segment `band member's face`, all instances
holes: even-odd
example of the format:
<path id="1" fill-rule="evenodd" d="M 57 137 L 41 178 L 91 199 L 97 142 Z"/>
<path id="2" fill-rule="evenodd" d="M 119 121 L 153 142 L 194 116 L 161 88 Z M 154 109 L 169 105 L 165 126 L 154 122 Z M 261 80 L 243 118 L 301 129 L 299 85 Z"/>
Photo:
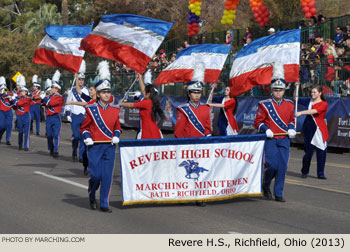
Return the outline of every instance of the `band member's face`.
<path id="1" fill-rule="evenodd" d="M 17 92 L 18 91 L 19 91 L 21 87 L 18 85 L 16 85 Z"/>
<path id="2" fill-rule="evenodd" d="M 77 81 L 79 86 L 82 87 L 84 84 L 84 79 L 80 78 L 79 77 Z"/>
<path id="3" fill-rule="evenodd" d="M 109 91 L 101 91 L 97 93 L 97 95 L 100 99 L 102 101 L 105 103 L 108 103 L 110 99 L 111 95 L 111 92 Z"/>
<path id="4" fill-rule="evenodd" d="M 21 91 L 21 96 L 26 96 L 27 95 L 27 91 Z"/>
<path id="5" fill-rule="evenodd" d="M 195 102 L 199 102 L 199 101 L 201 97 L 201 93 L 199 92 L 193 93 L 195 92 L 190 92 L 189 94 L 191 101 Z"/>
<path id="6" fill-rule="evenodd" d="M 228 96 L 230 92 L 230 87 L 226 87 L 225 90 L 225 96 Z"/>
<path id="7" fill-rule="evenodd" d="M 318 99 L 321 95 L 323 93 L 319 92 L 315 87 L 313 90 L 312 88 L 311 96 L 313 100 Z"/>
<path id="8" fill-rule="evenodd" d="M 33 86 L 33 90 L 36 91 L 38 90 L 38 87 L 37 86 Z"/>
<path id="9" fill-rule="evenodd" d="M 52 87 L 51 90 L 51 94 L 59 93 L 60 91 L 61 90 L 56 87 Z"/>
<path id="10" fill-rule="evenodd" d="M 283 95 L 284 95 L 285 91 L 284 89 L 272 89 L 272 96 L 277 100 L 278 100 L 282 99 Z"/>
<path id="11" fill-rule="evenodd" d="M 94 87 L 90 87 L 89 89 L 89 93 L 90 97 L 94 97 L 92 96 L 96 95 L 96 89 Z"/>

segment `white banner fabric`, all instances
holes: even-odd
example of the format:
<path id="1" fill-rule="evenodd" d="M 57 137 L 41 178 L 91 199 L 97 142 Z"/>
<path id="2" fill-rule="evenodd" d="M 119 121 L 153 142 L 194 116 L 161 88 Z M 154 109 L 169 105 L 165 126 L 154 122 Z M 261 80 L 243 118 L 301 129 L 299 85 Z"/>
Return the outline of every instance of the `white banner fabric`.
<path id="1" fill-rule="evenodd" d="M 214 201 L 246 196 L 261 196 L 263 154 L 265 135 L 252 135 L 246 136 L 212 137 L 177 139 L 135 140 L 122 140 L 119 144 L 122 180 L 123 205 L 150 203 L 170 203 L 196 201 Z"/>

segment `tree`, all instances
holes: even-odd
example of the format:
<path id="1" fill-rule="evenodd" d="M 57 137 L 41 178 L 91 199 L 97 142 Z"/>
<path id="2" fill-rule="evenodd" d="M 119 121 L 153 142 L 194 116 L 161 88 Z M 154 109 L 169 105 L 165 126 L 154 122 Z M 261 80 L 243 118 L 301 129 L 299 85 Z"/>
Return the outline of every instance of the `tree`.
<path id="1" fill-rule="evenodd" d="M 58 13 L 56 5 L 48 4 L 44 4 L 40 9 L 35 12 L 31 12 L 27 14 L 28 18 L 27 22 L 25 23 L 24 30 L 30 35 L 36 37 L 39 35 L 40 38 L 44 33 L 44 27 L 51 24 L 55 24 L 57 25 L 62 24 L 62 17 L 60 13 Z"/>

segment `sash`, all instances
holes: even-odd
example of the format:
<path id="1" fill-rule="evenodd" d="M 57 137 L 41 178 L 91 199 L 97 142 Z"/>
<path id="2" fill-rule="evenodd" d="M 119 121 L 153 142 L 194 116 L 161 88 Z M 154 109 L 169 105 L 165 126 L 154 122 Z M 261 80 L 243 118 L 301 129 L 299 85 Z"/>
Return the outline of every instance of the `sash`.
<path id="1" fill-rule="evenodd" d="M 75 87 L 74 89 L 73 87 L 72 92 L 75 98 L 78 102 L 82 102 L 82 100 L 78 93 L 77 92 Z"/>
<path id="2" fill-rule="evenodd" d="M 288 127 L 285 123 L 280 117 L 272 103 L 273 102 L 264 102 L 263 105 L 266 109 L 270 117 L 275 124 L 282 130 L 286 132 L 288 131 Z"/>
<path id="3" fill-rule="evenodd" d="M 112 139 L 113 135 L 112 131 L 111 131 L 105 123 L 99 112 L 98 106 L 90 106 L 92 107 L 88 107 L 88 108 L 90 111 L 95 122 L 95 123 L 103 134 L 107 137 L 111 139 Z"/>
<path id="4" fill-rule="evenodd" d="M 191 106 L 183 106 L 185 107 L 180 107 L 180 108 L 184 113 L 187 117 L 190 122 L 196 130 L 202 134 L 204 137 L 205 135 L 205 130 L 203 126 L 194 113 L 190 107 Z"/>
<path id="5" fill-rule="evenodd" d="M 3 96 L 0 96 L 0 98 L 1 102 L 5 105 L 4 106 L 11 108 L 13 106 L 9 103 L 7 103 Z"/>
<path id="6" fill-rule="evenodd" d="M 47 103 L 46 101 L 46 106 L 48 110 L 54 113 L 55 111 L 53 107 L 49 105 L 49 103 L 52 97 L 56 95 L 53 95 L 49 97 Z"/>

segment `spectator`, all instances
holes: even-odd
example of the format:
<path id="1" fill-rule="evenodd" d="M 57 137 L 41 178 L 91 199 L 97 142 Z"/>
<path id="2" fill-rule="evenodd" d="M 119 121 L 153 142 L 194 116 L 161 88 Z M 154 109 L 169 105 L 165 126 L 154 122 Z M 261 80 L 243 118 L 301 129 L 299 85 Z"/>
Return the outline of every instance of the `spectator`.
<path id="1" fill-rule="evenodd" d="M 242 38 L 243 42 L 243 44 L 247 44 L 247 39 L 250 38 L 251 40 L 252 36 L 252 32 L 251 34 L 250 29 L 248 26 L 246 29 L 246 33 L 245 34 Z"/>
<path id="2" fill-rule="evenodd" d="M 232 44 L 233 39 L 232 38 L 231 31 L 227 31 L 226 33 L 225 44 L 227 45 Z"/>
<path id="3" fill-rule="evenodd" d="M 245 46 L 249 44 L 250 42 L 251 44 L 252 39 L 251 38 L 247 38 L 246 43 L 243 45 Z"/>
<path id="4" fill-rule="evenodd" d="M 183 44 L 183 48 L 186 48 L 190 46 L 190 45 L 186 39 Z"/>
<path id="5" fill-rule="evenodd" d="M 340 94 L 340 89 L 344 84 L 345 81 L 350 79 L 350 67 L 349 65 L 345 65 L 345 67 L 342 62 L 338 61 L 334 64 L 334 69 L 336 73 L 335 75 L 334 88 L 334 93 L 339 94 Z"/>
<path id="6" fill-rule="evenodd" d="M 271 29 L 270 27 L 268 31 L 269 35 L 271 35 L 275 33 L 275 30 L 272 26 Z"/>
<path id="7" fill-rule="evenodd" d="M 335 44 L 339 44 L 338 45 L 343 42 L 343 34 L 342 30 L 340 26 L 337 26 L 336 31 L 336 35 L 334 39 Z"/>
<path id="8" fill-rule="evenodd" d="M 308 42 L 312 44 L 316 43 L 315 42 L 315 30 L 316 26 L 315 28 L 316 23 L 315 25 L 314 19 L 310 19 L 307 24 L 308 26 Z"/>
<path id="9" fill-rule="evenodd" d="M 335 59 L 337 56 L 337 54 L 334 43 L 333 42 L 331 39 L 327 39 L 326 41 L 326 45 L 327 49 L 330 49 L 331 50 L 331 54 Z"/>
<path id="10" fill-rule="evenodd" d="M 201 39 L 201 44 L 205 44 L 206 42 L 206 36 L 203 35 Z"/>
<path id="11" fill-rule="evenodd" d="M 221 43 L 219 38 L 217 37 L 216 36 L 214 40 L 216 44 L 220 44 Z"/>

